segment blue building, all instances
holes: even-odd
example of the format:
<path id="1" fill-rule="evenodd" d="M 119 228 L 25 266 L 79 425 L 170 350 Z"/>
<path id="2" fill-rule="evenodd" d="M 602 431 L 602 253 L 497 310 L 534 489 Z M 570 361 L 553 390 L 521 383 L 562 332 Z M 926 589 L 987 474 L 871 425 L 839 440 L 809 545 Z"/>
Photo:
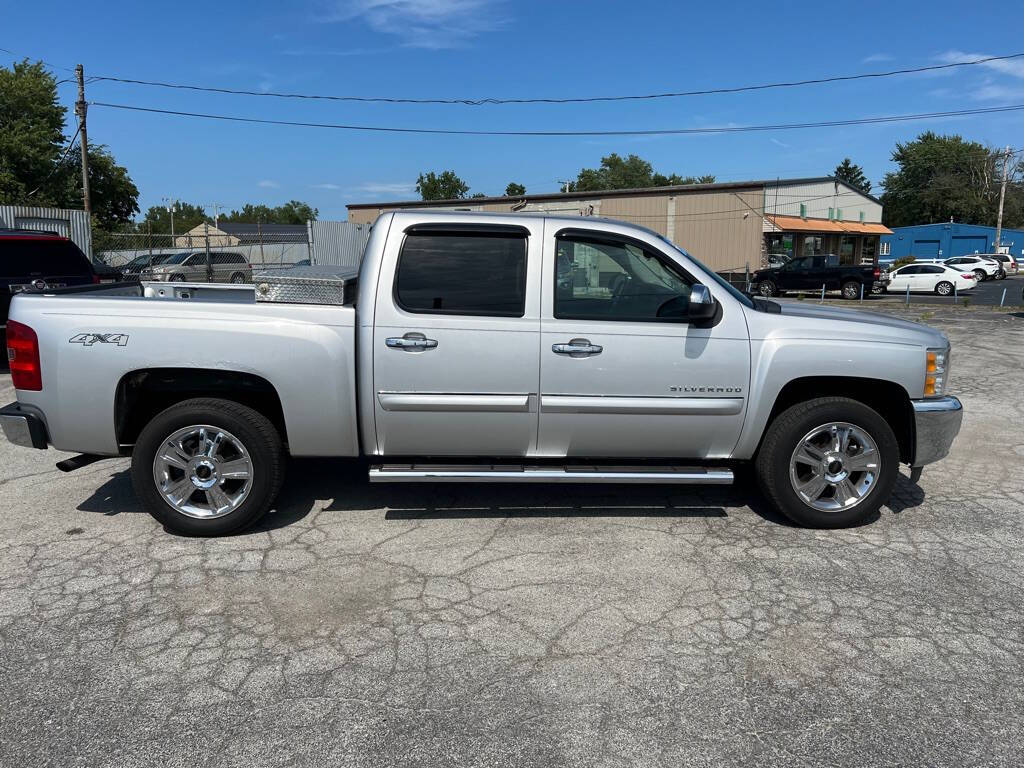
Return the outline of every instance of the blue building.
<path id="1" fill-rule="evenodd" d="M 880 240 L 880 261 L 888 261 L 909 256 L 917 258 L 949 258 L 976 253 L 994 253 L 995 227 L 946 222 L 893 228 L 891 234 L 882 236 Z M 1024 256 L 1024 231 L 1004 228 L 1001 234 L 1001 250 L 1008 251 L 1019 262 Z"/>

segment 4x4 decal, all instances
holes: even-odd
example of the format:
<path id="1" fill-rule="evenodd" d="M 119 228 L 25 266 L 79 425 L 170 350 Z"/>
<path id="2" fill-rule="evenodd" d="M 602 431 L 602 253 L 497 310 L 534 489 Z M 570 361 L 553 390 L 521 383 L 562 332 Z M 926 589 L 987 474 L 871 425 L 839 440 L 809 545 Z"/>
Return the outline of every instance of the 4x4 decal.
<path id="1" fill-rule="evenodd" d="M 68 343 L 75 344 L 81 344 L 85 346 L 91 346 L 97 343 L 106 344 L 112 344 L 123 347 L 127 345 L 129 338 L 129 334 L 117 333 L 109 333 L 105 334 L 93 333 L 80 333 L 70 338 Z"/>

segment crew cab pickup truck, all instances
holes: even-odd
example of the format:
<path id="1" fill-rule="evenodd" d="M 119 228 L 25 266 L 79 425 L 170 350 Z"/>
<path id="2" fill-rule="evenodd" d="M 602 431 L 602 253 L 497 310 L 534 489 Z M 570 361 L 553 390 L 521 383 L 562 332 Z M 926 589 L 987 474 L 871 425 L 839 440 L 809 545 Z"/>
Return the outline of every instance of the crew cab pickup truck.
<path id="1" fill-rule="evenodd" d="M 844 299 L 858 299 L 863 294 L 869 295 L 875 282 L 881 279 L 881 272 L 878 267 L 868 266 L 840 265 L 838 256 L 831 254 L 797 257 L 781 265 L 771 267 L 757 271 L 752 277 L 751 282 L 757 293 L 764 297 L 778 296 L 790 291 L 820 291 L 823 286 L 826 291 L 839 291 Z"/>
<path id="2" fill-rule="evenodd" d="M 625 483 L 727 484 L 749 463 L 761 489 L 778 510 L 804 526 L 845 527 L 868 518 L 888 499 L 902 462 L 913 470 L 945 457 L 960 426 L 962 405 L 947 393 L 950 347 L 944 335 L 920 324 L 843 309 L 778 303 L 741 294 L 695 259 L 652 231 L 611 220 L 449 212 L 383 213 L 372 229 L 358 275 L 303 282 L 303 275 L 257 276 L 255 286 L 138 283 L 18 294 L 14 299 L 8 331 L 10 366 L 18 400 L 0 412 L 6 437 L 21 445 L 85 453 L 63 468 L 100 456 L 131 455 L 132 482 L 141 505 L 171 530 L 202 535 L 222 534 L 251 524 L 270 508 L 283 481 L 287 457 L 366 458 L 370 482 Z"/>

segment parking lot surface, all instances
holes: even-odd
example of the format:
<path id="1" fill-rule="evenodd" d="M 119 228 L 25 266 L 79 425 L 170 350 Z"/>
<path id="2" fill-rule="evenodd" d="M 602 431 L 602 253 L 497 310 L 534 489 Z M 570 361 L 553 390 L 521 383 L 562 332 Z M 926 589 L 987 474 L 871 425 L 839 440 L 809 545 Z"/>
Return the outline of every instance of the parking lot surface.
<path id="1" fill-rule="evenodd" d="M 904 477 L 878 519 L 855 530 L 802 531 L 773 515 L 745 482 L 731 488 L 618 487 L 369 486 L 359 468 L 328 461 L 294 461 L 277 510 L 256 530 L 220 540 L 186 539 L 165 533 L 134 501 L 124 459 L 98 463 L 67 476 L 53 469 L 61 454 L 0 446 L 0 763 L 13 766 L 246 766 L 287 765 L 428 766 L 1019 765 L 1024 735 L 1024 406 L 1024 314 L 928 307 L 903 314 L 946 330 L 953 343 L 951 390 L 965 402 L 965 422 L 950 459 L 927 469 L 918 487 Z M 9 376 L 2 376 L 0 398 L 13 399 Z"/>

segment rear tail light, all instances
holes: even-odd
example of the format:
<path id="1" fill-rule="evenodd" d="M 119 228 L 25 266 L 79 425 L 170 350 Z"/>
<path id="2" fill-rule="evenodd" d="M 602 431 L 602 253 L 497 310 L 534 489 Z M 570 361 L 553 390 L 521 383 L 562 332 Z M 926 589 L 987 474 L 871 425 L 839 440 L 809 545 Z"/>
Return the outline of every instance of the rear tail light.
<path id="1" fill-rule="evenodd" d="M 94 273 L 92 276 L 91 280 L 93 284 L 100 284 L 101 281 L 98 275 Z"/>
<path id="2" fill-rule="evenodd" d="M 873 275 L 876 280 L 881 276 L 881 271 L 880 269 L 877 265 L 874 269 Z"/>
<path id="3" fill-rule="evenodd" d="M 38 391 L 42 390 L 42 384 L 39 349 L 37 335 L 33 329 L 17 321 L 9 320 L 6 328 L 7 342 L 7 352 L 13 385 L 15 389 Z"/>
<path id="4" fill-rule="evenodd" d="M 967 279 L 975 280 L 977 276 L 973 273 L 965 273 L 960 275 L 962 276 L 960 277 Z"/>

